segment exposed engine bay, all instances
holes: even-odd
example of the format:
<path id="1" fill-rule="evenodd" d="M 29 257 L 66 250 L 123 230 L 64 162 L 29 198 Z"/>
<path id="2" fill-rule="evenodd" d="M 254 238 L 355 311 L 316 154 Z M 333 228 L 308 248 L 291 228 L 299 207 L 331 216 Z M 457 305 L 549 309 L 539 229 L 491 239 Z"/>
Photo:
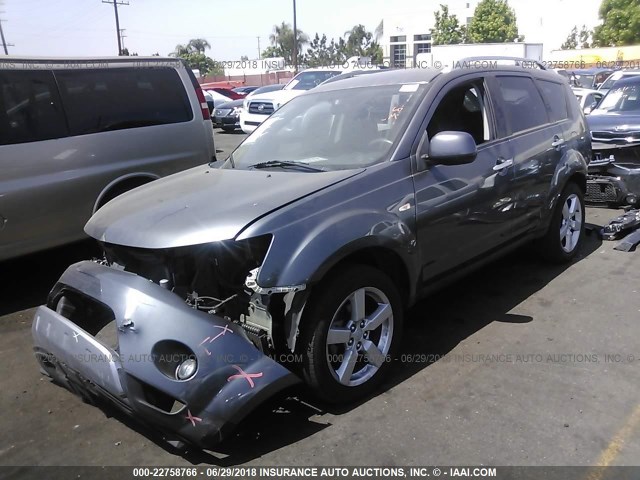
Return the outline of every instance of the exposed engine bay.
<path id="1" fill-rule="evenodd" d="M 257 274 L 271 242 L 271 235 L 244 241 L 233 241 L 213 242 L 209 244 L 167 249 L 143 249 L 110 244 L 102 244 L 105 255 L 105 264 L 113 268 L 136 274 L 155 283 L 179 296 L 192 308 L 222 317 L 241 326 L 258 349 L 267 354 L 286 348 L 283 317 L 285 313 L 285 292 L 260 289 L 256 282 Z"/>

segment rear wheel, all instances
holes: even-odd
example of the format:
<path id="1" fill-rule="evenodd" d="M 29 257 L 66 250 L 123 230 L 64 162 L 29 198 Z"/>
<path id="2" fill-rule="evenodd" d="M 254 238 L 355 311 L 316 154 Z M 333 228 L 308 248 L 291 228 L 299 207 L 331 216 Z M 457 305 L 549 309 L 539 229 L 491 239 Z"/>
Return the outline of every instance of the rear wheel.
<path id="1" fill-rule="evenodd" d="M 303 350 L 303 376 L 319 397 L 331 403 L 342 403 L 354 401 L 367 395 L 379 385 L 389 367 L 390 359 L 396 349 L 402 331 L 402 307 L 399 294 L 390 279 L 380 271 L 369 266 L 353 265 L 336 272 L 316 287 L 304 311 L 301 330 L 301 346 Z"/>
<path id="2" fill-rule="evenodd" d="M 546 234 L 538 242 L 537 246 L 542 256 L 554 262 L 567 262 L 573 259 L 582 245 L 585 231 L 585 217 L 584 194 L 578 185 L 572 182 L 566 186 L 553 213 L 550 226 Z"/>

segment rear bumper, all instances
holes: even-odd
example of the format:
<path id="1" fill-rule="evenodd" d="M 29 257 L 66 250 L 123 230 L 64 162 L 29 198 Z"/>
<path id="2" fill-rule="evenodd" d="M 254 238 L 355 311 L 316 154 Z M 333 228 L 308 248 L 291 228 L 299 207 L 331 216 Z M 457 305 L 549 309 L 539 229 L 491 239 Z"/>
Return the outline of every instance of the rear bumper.
<path id="1" fill-rule="evenodd" d="M 191 309 L 176 295 L 143 278 L 91 262 L 82 262 L 69 267 L 53 290 L 50 305 L 38 307 L 32 327 L 35 354 L 44 371 L 56 381 L 86 399 L 108 401 L 142 422 L 164 433 L 166 437 L 184 441 L 205 449 L 218 442 L 256 406 L 278 391 L 299 381 L 295 375 L 257 350 L 250 342 L 241 328 L 221 318 Z M 66 294 L 112 314 L 113 318 L 98 333 L 91 318 L 83 318 L 65 313 L 68 318 L 53 310 L 56 300 Z M 197 359 L 197 370 L 189 380 L 176 380 L 174 362 L 179 362 L 189 357 Z M 109 331 L 116 343 L 106 342 Z"/>

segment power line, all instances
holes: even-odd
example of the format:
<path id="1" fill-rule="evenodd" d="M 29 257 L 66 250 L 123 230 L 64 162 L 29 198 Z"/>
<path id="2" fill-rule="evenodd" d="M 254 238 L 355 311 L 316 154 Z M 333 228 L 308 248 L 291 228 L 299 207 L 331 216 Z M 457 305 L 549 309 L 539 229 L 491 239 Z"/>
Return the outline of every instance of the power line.
<path id="1" fill-rule="evenodd" d="M 118 43 L 118 56 L 122 55 L 123 50 L 122 45 L 121 31 L 119 21 L 118 6 L 125 5 L 129 5 L 129 3 L 124 1 L 112 0 L 102 0 L 102 3 L 111 4 L 113 5 L 114 9 L 116 25 L 116 32 Z"/>

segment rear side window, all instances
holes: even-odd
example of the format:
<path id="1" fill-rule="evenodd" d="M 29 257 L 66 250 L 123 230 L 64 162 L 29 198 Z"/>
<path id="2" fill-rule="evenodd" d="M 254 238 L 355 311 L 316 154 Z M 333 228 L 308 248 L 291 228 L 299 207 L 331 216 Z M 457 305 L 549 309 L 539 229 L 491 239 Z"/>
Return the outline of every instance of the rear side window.
<path id="1" fill-rule="evenodd" d="M 546 109 L 541 96 L 532 79 L 528 77 L 503 76 L 497 77 L 498 87 L 498 94 L 501 98 L 505 113 L 508 128 L 511 134 L 537 127 L 549 122 Z"/>
<path id="2" fill-rule="evenodd" d="M 46 71 L 0 71 L 0 145 L 23 143 L 59 138 L 67 135 L 66 125 L 53 75 Z"/>
<path id="3" fill-rule="evenodd" d="M 539 83 L 545 100 L 549 110 L 549 115 L 552 122 L 564 120 L 568 118 L 567 102 L 563 86 L 554 82 L 541 80 Z"/>
<path id="4" fill-rule="evenodd" d="M 147 69 L 133 68 L 116 68 L 112 69 L 67 70 L 55 72 L 72 135 L 78 135 L 157 125 L 169 124 L 190 121 L 193 115 L 185 88 L 177 72 L 170 68 Z"/>

